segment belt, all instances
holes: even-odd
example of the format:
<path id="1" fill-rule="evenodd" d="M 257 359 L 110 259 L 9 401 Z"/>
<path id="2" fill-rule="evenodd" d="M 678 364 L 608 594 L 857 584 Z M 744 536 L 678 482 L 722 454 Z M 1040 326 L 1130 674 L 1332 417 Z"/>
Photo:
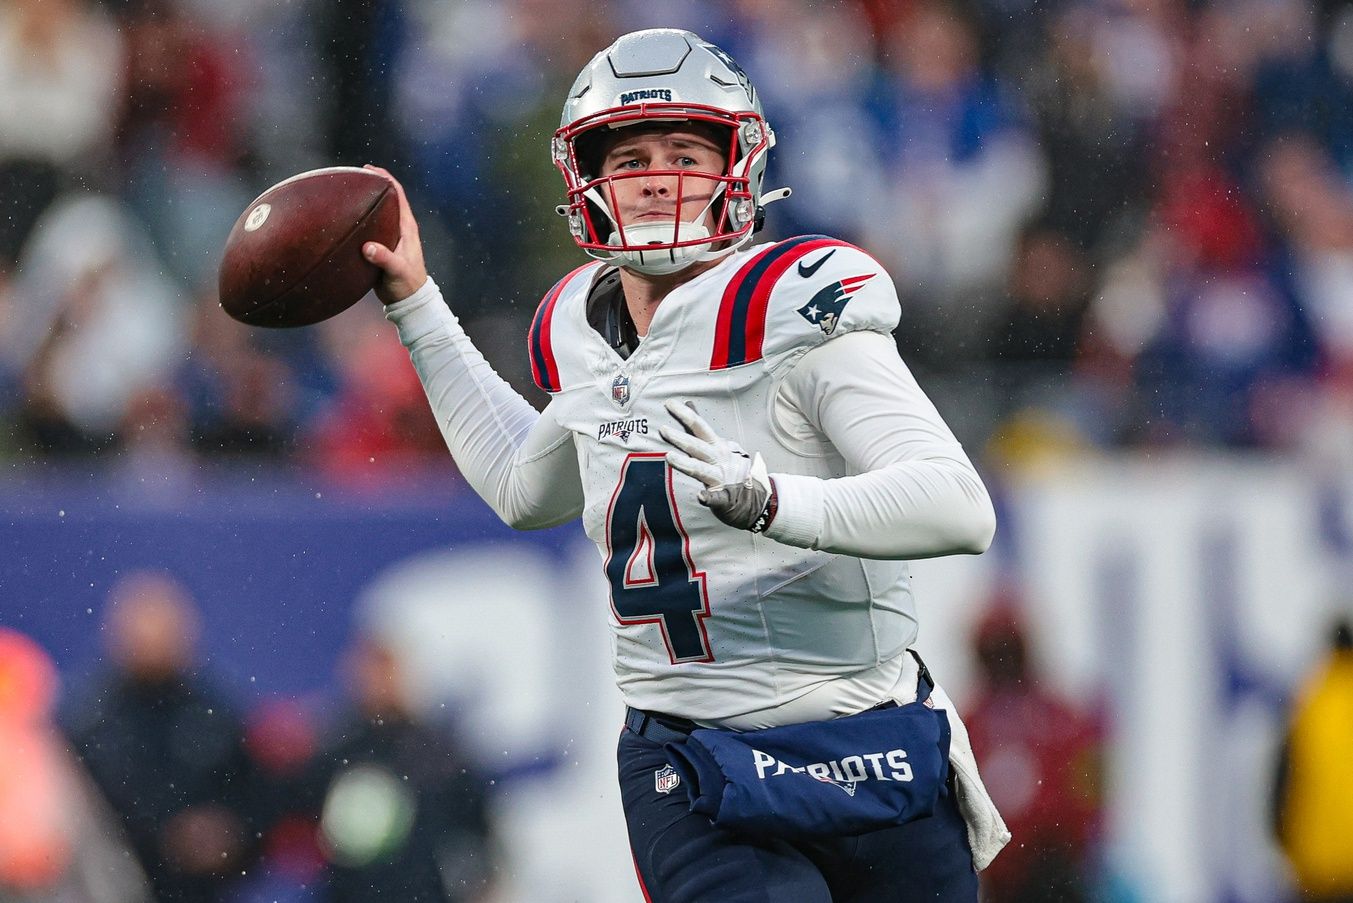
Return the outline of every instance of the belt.
<path id="1" fill-rule="evenodd" d="M 657 744 L 684 741 L 692 731 L 700 727 L 695 722 L 675 716 L 626 707 L 625 728 Z M 933 691 L 935 684 L 927 667 L 915 650 L 908 650 L 918 663 L 918 687 L 916 701 L 925 701 Z M 886 709 L 898 705 L 894 700 L 886 700 L 868 710 Z"/>
<path id="2" fill-rule="evenodd" d="M 698 726 L 693 722 L 667 715 L 645 711 L 627 707 L 625 725 L 630 731 L 658 744 L 684 741 Z"/>

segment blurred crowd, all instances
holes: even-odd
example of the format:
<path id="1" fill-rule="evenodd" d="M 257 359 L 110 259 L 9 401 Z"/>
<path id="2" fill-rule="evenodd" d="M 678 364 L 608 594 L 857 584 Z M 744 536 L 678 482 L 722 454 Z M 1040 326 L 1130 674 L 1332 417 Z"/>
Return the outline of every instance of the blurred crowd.
<path id="1" fill-rule="evenodd" d="M 97 670 L 63 688 L 49 654 L 25 634 L 0 626 L 0 862 L 0 900 L 4 903 L 303 903 L 370 903 L 393 900 L 427 903 L 477 903 L 491 898 L 498 866 L 486 779 L 455 744 L 452 727 L 416 713 L 400 658 L 374 630 L 355 631 L 339 669 L 345 698 L 338 704 L 276 698 L 246 708 L 223 687 L 199 649 L 200 615 L 186 589 L 168 573 L 135 570 L 113 584 L 103 613 L 106 656 Z"/>
<path id="2" fill-rule="evenodd" d="M 691 28 L 728 49 L 753 76 L 779 139 L 767 183 L 795 190 L 770 216 L 769 237 L 825 231 L 865 246 L 892 270 L 903 296 L 902 351 L 974 454 L 1026 455 L 1043 449 L 1182 446 L 1255 448 L 1346 459 L 1353 447 L 1353 8 L 1337 0 L 751 0 L 649 4 L 637 1 L 454 0 L 3 0 L 0 4 L 0 459 L 21 463 L 80 457 L 143 479 L 172 479 L 210 462 L 254 460 L 360 483 L 448 463 L 415 381 L 374 299 L 316 328 L 272 331 L 239 326 L 218 309 L 214 279 L 225 234 L 253 196 L 294 172 L 329 164 L 383 163 L 404 180 L 422 221 L 430 268 L 492 363 L 535 400 L 522 351 L 525 326 L 541 294 L 578 255 L 553 209 L 562 190 L 546 152 L 565 88 L 588 57 L 622 31 L 663 23 Z"/>

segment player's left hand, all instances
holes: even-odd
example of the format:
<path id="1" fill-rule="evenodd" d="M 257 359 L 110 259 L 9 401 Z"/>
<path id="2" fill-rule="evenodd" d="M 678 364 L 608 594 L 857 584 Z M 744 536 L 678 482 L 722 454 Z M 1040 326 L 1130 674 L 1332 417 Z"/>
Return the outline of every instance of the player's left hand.
<path id="1" fill-rule="evenodd" d="M 699 493 L 698 500 L 727 525 L 761 533 L 774 517 L 776 506 L 775 488 L 760 454 L 749 455 L 735 443 L 718 436 L 689 403 L 670 401 L 666 404 L 667 411 L 683 426 L 684 433 L 661 426 L 658 435 L 677 450 L 667 452 L 666 461 L 675 469 L 700 481 L 706 488 Z"/>

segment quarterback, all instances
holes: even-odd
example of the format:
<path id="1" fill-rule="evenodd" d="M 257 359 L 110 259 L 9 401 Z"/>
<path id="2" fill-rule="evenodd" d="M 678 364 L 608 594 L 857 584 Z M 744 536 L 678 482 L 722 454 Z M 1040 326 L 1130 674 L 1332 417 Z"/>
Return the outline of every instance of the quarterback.
<path id="1" fill-rule="evenodd" d="M 560 211 L 588 261 L 545 293 L 526 341 L 534 379 L 552 398 L 539 413 L 488 367 L 425 271 L 416 223 L 400 189 L 402 238 L 396 249 L 370 244 L 363 251 L 385 273 L 378 293 L 410 354 L 453 456 L 470 484 L 507 523 L 519 529 L 547 528 L 581 517 L 609 581 L 615 673 L 628 709 L 618 751 L 622 797 L 639 880 L 648 901 L 977 900 L 977 876 L 1010 836 L 981 784 L 962 723 L 912 647 L 918 631 L 906 560 L 985 551 L 996 527 L 991 499 L 965 453 L 905 366 L 891 337 L 901 315 L 892 278 L 866 251 L 824 235 L 755 244 L 765 205 L 789 194 L 762 188 L 773 135 L 750 79 L 727 54 L 688 32 L 658 28 L 625 35 L 593 59 L 570 89 L 551 151 L 567 187 Z"/>

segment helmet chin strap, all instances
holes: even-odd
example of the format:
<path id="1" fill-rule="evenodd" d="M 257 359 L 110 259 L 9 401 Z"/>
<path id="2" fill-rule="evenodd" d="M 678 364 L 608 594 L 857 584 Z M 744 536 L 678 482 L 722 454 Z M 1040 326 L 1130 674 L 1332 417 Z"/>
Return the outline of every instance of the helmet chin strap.
<path id="1" fill-rule="evenodd" d="M 625 229 L 625 237 L 631 249 L 615 251 L 615 257 L 627 268 L 649 275 L 664 275 L 677 272 L 702 259 L 704 254 L 712 248 L 711 241 L 677 247 L 664 247 L 647 250 L 632 247 L 649 244 L 660 245 L 670 241 L 673 229 L 668 223 L 657 222 L 640 224 Z M 701 223 L 681 222 L 676 225 L 677 242 L 698 241 L 710 238 L 709 230 Z M 618 246 L 621 242 L 619 230 L 615 230 L 607 242 Z"/>

